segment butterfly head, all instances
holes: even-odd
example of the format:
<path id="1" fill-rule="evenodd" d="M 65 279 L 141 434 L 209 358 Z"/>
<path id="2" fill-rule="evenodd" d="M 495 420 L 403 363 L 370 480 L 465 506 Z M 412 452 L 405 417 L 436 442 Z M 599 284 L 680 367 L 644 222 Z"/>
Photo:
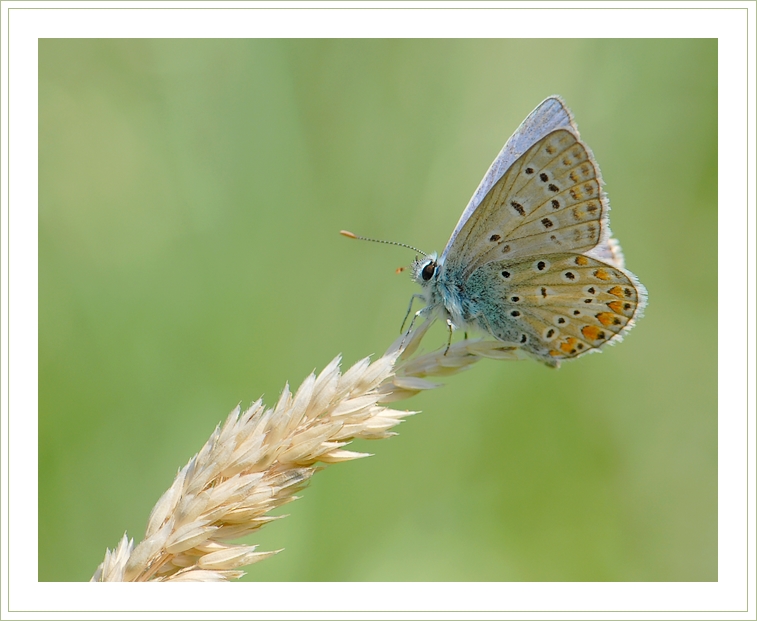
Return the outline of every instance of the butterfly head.
<path id="1" fill-rule="evenodd" d="M 425 288 L 430 283 L 436 281 L 440 267 L 436 252 L 421 258 L 416 258 L 411 267 L 413 280 Z"/>

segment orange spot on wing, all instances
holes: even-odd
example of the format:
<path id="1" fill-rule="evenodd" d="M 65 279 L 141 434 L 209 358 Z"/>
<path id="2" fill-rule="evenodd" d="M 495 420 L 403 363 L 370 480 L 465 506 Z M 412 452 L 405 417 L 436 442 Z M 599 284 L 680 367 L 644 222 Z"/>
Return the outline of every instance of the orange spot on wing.
<path id="1" fill-rule="evenodd" d="M 581 330 L 582 334 L 590 341 L 594 341 L 598 340 L 600 335 L 601 331 L 598 327 L 594 326 L 586 325 Z"/>
<path id="2" fill-rule="evenodd" d="M 594 271 L 594 276 L 599 279 L 602 280 L 610 280 L 611 277 L 605 269 L 601 268 L 598 269 Z"/>
<path id="3" fill-rule="evenodd" d="M 625 297 L 624 291 L 622 287 L 617 285 L 608 290 L 608 293 L 617 297 Z"/>
<path id="4" fill-rule="evenodd" d="M 588 259 L 585 257 L 580 255 L 575 257 L 575 264 L 580 266 L 584 266 L 588 264 Z"/>
<path id="5" fill-rule="evenodd" d="M 618 301 L 614 301 L 614 302 L 607 303 L 607 306 L 616 313 L 621 314 L 622 314 L 623 309 L 624 305 L 622 302 Z"/>
<path id="6" fill-rule="evenodd" d="M 599 313 L 595 316 L 603 325 L 607 326 L 611 325 L 615 323 L 615 316 L 613 313 L 603 312 L 604 313 Z"/>
<path id="7" fill-rule="evenodd" d="M 564 342 L 560 344 L 560 349 L 564 352 L 569 354 L 574 352 L 575 344 L 577 343 L 577 339 L 573 337 L 567 337 Z"/>

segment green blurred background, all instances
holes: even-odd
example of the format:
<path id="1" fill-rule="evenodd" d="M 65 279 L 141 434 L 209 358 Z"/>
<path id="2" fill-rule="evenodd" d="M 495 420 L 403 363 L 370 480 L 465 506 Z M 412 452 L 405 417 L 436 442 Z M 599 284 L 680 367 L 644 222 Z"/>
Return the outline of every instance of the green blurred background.
<path id="1" fill-rule="evenodd" d="M 415 285 L 393 271 L 414 257 L 408 250 L 346 240 L 337 234 L 343 228 L 440 252 L 470 196 L 506 139 L 541 100 L 554 93 L 563 95 L 602 168 L 612 206 L 612 228 L 623 245 L 628 266 L 650 290 L 646 317 L 621 345 L 552 370 L 534 362 L 483 362 L 439 389 L 398 405 L 424 411 L 407 421 L 392 440 L 355 443 L 375 457 L 326 468 L 278 520 L 247 541 L 286 551 L 249 569 L 246 579 L 286 581 L 706 581 L 717 580 L 717 185 L 717 41 L 707 40 L 39 40 L 39 580 L 85 581 L 125 531 L 140 541 L 151 507 L 230 409 L 263 396 L 273 406 L 286 380 L 294 385 L 342 352 L 345 367 L 367 354 L 379 354 L 394 340 Z M 441 329 L 428 335 L 427 347 L 446 341 Z"/>

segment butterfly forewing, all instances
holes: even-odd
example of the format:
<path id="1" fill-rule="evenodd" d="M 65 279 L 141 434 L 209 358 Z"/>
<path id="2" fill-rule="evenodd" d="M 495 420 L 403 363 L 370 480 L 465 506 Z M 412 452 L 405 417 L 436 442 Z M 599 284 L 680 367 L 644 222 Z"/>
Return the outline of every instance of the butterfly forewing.
<path id="1" fill-rule="evenodd" d="M 460 244 L 461 252 L 451 251 L 450 256 L 461 257 L 461 263 L 465 265 L 465 274 L 469 274 L 482 264 L 508 257 L 514 258 L 533 255 L 567 251 L 580 252 L 589 250 L 598 244 L 602 236 L 607 209 L 606 201 L 602 195 L 599 171 L 589 151 L 574 134 L 566 130 L 557 130 L 544 137 L 523 154 L 491 189 L 474 214 L 462 229 L 454 244 Z"/>
<path id="2" fill-rule="evenodd" d="M 518 260 L 502 260 L 486 264 L 474 272 L 469 279 L 470 294 L 485 311 L 486 329 L 501 340 L 519 343 L 522 348 L 546 362 L 554 363 L 595 350 L 621 337 L 623 332 L 632 326 L 643 304 L 644 292 L 632 276 L 615 266 L 581 254 L 561 253 Z"/>
<path id="3" fill-rule="evenodd" d="M 528 116 L 508 140 L 493 162 L 458 220 L 440 260 L 444 262 L 459 233 L 494 185 L 522 154 L 547 135 L 559 129 L 566 129 L 577 132 L 571 113 L 559 96 L 552 96 L 540 103 Z"/>

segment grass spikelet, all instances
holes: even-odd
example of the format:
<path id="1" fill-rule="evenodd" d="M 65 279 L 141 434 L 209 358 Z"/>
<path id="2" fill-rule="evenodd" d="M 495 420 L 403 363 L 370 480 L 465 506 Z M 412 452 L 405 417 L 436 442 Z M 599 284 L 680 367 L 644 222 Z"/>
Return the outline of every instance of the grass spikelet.
<path id="1" fill-rule="evenodd" d="M 91 581 L 227 581 L 241 577 L 245 573 L 238 569 L 277 554 L 281 550 L 258 552 L 253 546 L 228 543 L 282 517 L 267 515 L 270 511 L 296 499 L 296 493 L 303 488 L 318 469 L 315 464 L 334 464 L 370 456 L 343 448 L 354 439 L 384 439 L 396 434 L 392 429 L 416 412 L 391 409 L 385 405 L 440 386 L 425 377 L 450 375 L 466 369 L 483 358 L 518 359 L 518 348 L 497 342 L 467 339 L 432 352 L 412 357 L 431 323 L 427 321 L 395 341 L 383 356 L 372 362 L 366 357 L 341 374 L 338 356 L 317 375 L 312 372 L 293 395 L 287 383 L 274 408 L 266 408 L 260 399 L 243 411 L 237 405 L 195 456 L 178 472 L 172 486 L 161 496 L 150 514 L 144 540 L 136 546 L 125 534 L 114 550 L 107 550 Z"/>

